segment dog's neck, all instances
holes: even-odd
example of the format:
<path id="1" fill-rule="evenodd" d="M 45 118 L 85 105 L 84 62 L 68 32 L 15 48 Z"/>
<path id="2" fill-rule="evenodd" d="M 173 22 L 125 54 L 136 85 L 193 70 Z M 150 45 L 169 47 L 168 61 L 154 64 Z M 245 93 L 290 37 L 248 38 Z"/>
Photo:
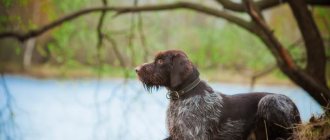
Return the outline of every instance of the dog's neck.
<path id="1" fill-rule="evenodd" d="M 197 69 L 195 68 L 194 68 L 192 73 L 191 74 L 187 76 L 187 78 L 183 80 L 180 84 L 174 87 L 167 87 L 168 90 L 175 91 L 179 91 L 185 88 L 190 85 L 197 79 L 199 79 L 199 73 Z"/>
<path id="2" fill-rule="evenodd" d="M 174 93 L 175 92 L 181 91 L 185 89 L 190 89 L 183 93 L 183 96 L 179 98 L 186 98 L 192 96 L 193 96 L 200 93 L 204 93 L 204 91 L 208 91 L 209 93 L 213 93 L 213 89 L 209 86 L 203 81 L 200 81 L 199 77 L 199 73 L 195 68 L 194 71 L 191 75 L 189 75 L 187 79 L 185 79 L 182 83 L 175 87 L 167 87 L 167 88 L 169 91 Z M 202 91 L 197 91 L 197 90 L 201 90 Z"/>

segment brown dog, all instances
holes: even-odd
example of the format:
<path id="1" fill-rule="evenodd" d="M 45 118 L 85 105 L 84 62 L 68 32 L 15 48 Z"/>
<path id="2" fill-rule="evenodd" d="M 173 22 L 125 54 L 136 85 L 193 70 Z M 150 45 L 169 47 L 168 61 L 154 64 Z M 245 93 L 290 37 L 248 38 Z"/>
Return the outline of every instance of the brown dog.
<path id="1" fill-rule="evenodd" d="M 293 132 L 294 124 L 300 123 L 300 118 L 298 110 L 294 103 L 287 97 L 283 95 L 270 93 L 257 93 L 239 94 L 230 96 L 214 91 L 206 82 L 199 80 L 199 73 L 197 69 L 189 60 L 187 56 L 184 52 L 177 50 L 169 50 L 157 54 L 153 62 L 139 66 L 135 69 L 139 78 L 148 91 L 154 88 L 165 87 L 169 90 L 167 96 L 170 100 L 169 107 L 167 113 L 167 124 L 170 136 L 166 139 L 177 140 L 245 140 L 252 134 L 256 139 L 261 140 L 289 139 Z"/>

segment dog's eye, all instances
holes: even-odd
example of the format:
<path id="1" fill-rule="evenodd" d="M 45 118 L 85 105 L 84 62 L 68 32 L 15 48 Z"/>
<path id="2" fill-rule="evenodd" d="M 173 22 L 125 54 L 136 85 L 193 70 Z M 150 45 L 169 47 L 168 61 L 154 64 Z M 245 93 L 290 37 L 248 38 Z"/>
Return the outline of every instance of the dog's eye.
<path id="1" fill-rule="evenodd" d="M 155 62 L 160 65 L 164 63 L 165 62 L 161 59 L 159 59 Z"/>

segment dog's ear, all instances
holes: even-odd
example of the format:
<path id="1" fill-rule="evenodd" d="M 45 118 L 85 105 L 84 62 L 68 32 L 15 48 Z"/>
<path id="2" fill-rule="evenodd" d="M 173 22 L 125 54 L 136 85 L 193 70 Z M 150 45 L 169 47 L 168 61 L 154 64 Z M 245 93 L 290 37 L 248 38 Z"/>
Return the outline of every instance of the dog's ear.
<path id="1" fill-rule="evenodd" d="M 176 54 L 176 55 L 172 57 L 172 68 L 170 74 L 170 86 L 172 87 L 176 87 L 180 85 L 192 72 L 193 71 L 193 67 L 191 63 L 188 59 L 187 56 L 180 54 Z"/>

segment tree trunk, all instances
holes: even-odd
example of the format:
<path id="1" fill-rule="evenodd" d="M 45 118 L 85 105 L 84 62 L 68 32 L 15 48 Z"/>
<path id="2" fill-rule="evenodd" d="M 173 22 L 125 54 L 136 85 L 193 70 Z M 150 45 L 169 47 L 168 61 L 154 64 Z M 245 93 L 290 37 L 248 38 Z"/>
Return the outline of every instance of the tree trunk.
<path id="1" fill-rule="evenodd" d="M 330 92 L 328 88 L 327 87 L 320 84 L 315 78 L 315 77 L 306 72 L 302 70 L 298 69 L 292 70 L 294 69 L 288 69 L 285 67 L 280 67 L 281 71 L 287 75 L 291 80 L 302 88 L 315 100 L 322 106 L 325 107 L 329 107 Z"/>
<path id="2" fill-rule="evenodd" d="M 327 86 L 325 74 L 326 66 L 326 60 L 325 49 L 322 38 L 314 20 L 304 0 L 288 0 L 289 5 L 291 8 L 296 20 L 302 35 L 305 45 L 307 56 L 307 65 L 305 71 L 294 71 L 295 74 L 291 74 L 287 72 L 286 73 L 294 82 L 300 86 L 305 90 L 318 102 L 323 106 L 328 106 L 330 98 L 330 94 L 329 90 Z"/>
<path id="3" fill-rule="evenodd" d="M 325 75 L 325 59 L 324 48 L 323 43 L 315 24 L 310 14 L 307 9 L 307 4 L 304 11 L 300 6 L 302 5 L 297 4 L 293 9 L 299 16 L 297 20 L 299 22 L 303 22 L 306 20 L 307 23 L 299 23 L 299 26 L 302 31 L 304 39 L 306 43 L 306 48 L 308 59 L 308 64 L 306 70 L 300 69 L 295 63 L 287 50 L 283 46 L 275 36 L 259 13 L 252 0 L 244 0 L 246 7 L 247 11 L 250 15 L 256 29 L 255 33 L 265 44 L 271 52 L 276 59 L 277 64 L 282 72 L 288 76 L 292 81 L 301 87 L 305 90 L 321 105 L 327 107 L 329 103 L 330 96 L 330 92 L 326 84 Z M 293 4 L 298 0 L 293 0 Z M 314 44 L 313 40 L 315 40 L 316 43 Z M 307 19 L 300 19 L 306 17 Z M 305 28 L 309 28 L 305 30 Z"/>
<path id="4" fill-rule="evenodd" d="M 307 56 L 307 65 L 306 69 L 309 74 L 310 74 L 318 81 L 324 86 L 326 86 L 326 80 L 325 76 L 326 62 L 325 48 L 319 31 L 308 8 L 306 3 L 302 0 L 288 0 L 288 2 L 290 6 L 295 17 L 303 38 L 305 45 Z"/>
<path id="5" fill-rule="evenodd" d="M 320 83 L 314 76 L 307 72 L 303 70 L 296 67 L 292 67 L 283 62 L 283 58 L 278 55 L 277 53 L 273 53 L 273 54 L 277 61 L 277 64 L 280 69 L 283 73 L 289 77 L 289 79 L 302 88 L 314 99 L 322 106 L 326 107 L 329 105 L 330 97 L 330 92 L 327 86 Z M 269 39 L 266 34 L 259 32 L 260 33 L 256 34 L 265 43 L 268 48 L 274 48 L 275 44 L 271 41 Z"/>
<path id="6" fill-rule="evenodd" d="M 24 70 L 28 69 L 31 65 L 33 51 L 35 47 L 35 38 L 32 38 L 28 40 L 24 43 L 23 44 L 25 48 L 24 50 L 23 63 L 23 68 Z"/>

